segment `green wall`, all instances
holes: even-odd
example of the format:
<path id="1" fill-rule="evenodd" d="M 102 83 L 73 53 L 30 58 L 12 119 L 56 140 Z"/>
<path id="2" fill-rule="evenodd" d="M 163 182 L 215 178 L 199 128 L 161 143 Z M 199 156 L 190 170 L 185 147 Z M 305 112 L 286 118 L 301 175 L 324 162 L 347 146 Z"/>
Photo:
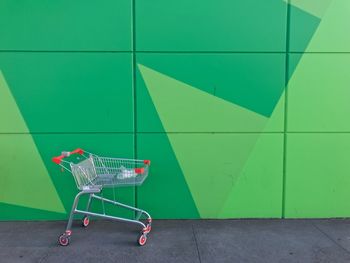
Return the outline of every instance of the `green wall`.
<path id="1" fill-rule="evenodd" d="M 167 0 L 37 1 L 15 1 L 3 0 L 0 4 L 0 220 L 65 219 L 77 190 L 72 175 L 62 172 L 50 159 L 62 151 L 79 147 L 101 155 L 152 160 L 151 174 L 141 187 L 117 189 L 117 195 L 121 200 L 148 210 L 156 218 L 275 218 L 350 217 L 350 123 L 347 118 L 350 114 L 350 37 L 347 33 L 350 4 L 349 0 L 227 0 L 209 1 Z M 111 198 L 114 192 L 107 190 L 104 195 Z"/>

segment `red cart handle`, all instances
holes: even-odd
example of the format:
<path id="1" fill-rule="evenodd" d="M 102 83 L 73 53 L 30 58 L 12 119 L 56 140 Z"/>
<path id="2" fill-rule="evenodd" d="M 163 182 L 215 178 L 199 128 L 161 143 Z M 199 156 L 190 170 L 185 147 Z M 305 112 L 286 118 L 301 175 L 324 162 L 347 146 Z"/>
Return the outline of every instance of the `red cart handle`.
<path id="1" fill-rule="evenodd" d="M 79 154 L 81 155 L 85 152 L 82 149 L 78 148 L 70 152 L 63 152 L 60 156 L 54 157 L 52 159 L 53 162 L 57 164 L 60 164 L 63 158 L 68 157 L 73 154 Z"/>

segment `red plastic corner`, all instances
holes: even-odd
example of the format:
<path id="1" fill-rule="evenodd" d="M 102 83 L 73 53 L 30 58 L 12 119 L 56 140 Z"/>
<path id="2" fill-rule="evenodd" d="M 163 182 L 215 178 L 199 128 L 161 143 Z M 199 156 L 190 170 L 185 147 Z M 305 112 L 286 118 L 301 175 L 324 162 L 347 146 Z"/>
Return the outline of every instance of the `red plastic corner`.
<path id="1" fill-rule="evenodd" d="M 135 173 L 138 174 L 143 174 L 144 172 L 144 168 L 135 168 Z"/>
<path id="2" fill-rule="evenodd" d="M 54 163 L 59 164 L 61 163 L 61 159 L 63 159 L 59 156 L 60 157 L 53 157 L 52 160 Z"/>

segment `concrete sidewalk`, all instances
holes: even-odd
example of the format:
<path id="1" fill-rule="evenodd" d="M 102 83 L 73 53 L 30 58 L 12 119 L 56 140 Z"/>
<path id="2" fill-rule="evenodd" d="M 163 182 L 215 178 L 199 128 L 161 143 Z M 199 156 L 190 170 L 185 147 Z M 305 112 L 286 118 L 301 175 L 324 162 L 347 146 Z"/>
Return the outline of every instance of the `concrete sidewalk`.
<path id="1" fill-rule="evenodd" d="M 57 237 L 64 229 L 65 221 L 43 222 L 0 222 L 0 262 L 111 262 L 174 262 L 178 263 L 187 262 L 193 263 L 200 262 L 212 263 L 217 262 L 332 262 L 350 262 L 350 220 L 332 220 L 154 220 L 153 229 L 145 246 L 141 247 L 135 245 L 138 231 L 136 226 L 123 223 L 106 221 L 93 221 L 86 230 L 80 226 L 80 222 L 75 222 L 71 242 L 68 247 L 60 247 L 57 243 Z"/>

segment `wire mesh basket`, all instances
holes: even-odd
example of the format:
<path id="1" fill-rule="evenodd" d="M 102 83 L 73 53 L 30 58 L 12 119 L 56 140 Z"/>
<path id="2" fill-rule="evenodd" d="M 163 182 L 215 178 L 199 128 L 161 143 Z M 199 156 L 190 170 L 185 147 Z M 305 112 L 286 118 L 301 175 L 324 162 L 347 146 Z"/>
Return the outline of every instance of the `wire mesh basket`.
<path id="1" fill-rule="evenodd" d="M 90 156 L 86 159 L 77 163 L 70 163 L 71 170 L 78 188 L 80 190 L 93 187 L 117 187 L 122 186 L 141 185 L 148 176 L 149 168 L 149 164 L 147 160 L 124 159 L 118 158 L 102 157 L 90 154 Z"/>

